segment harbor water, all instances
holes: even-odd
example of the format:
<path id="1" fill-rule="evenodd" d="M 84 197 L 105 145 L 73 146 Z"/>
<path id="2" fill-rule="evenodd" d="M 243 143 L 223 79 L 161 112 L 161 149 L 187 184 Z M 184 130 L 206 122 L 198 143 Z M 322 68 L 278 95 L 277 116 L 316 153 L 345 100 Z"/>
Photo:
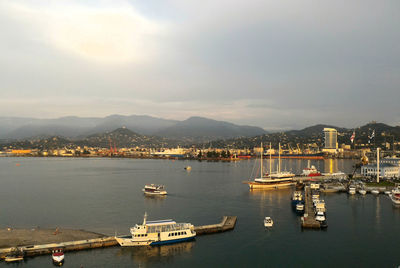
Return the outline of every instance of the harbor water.
<path id="1" fill-rule="evenodd" d="M 293 190 L 250 191 L 247 185 L 242 183 L 256 173 L 254 159 L 234 162 L 208 162 L 172 160 L 87 158 L 16 158 L 0 157 L 0 228 L 66 228 L 83 229 L 110 235 L 128 234 L 130 226 L 143 221 L 143 214 L 147 212 L 149 220 L 168 219 L 200 225 L 218 223 L 223 215 L 238 216 L 235 230 L 229 232 L 197 237 L 194 241 L 170 245 L 150 247 L 116 247 L 65 253 L 65 267 L 288 267 L 397 267 L 400 263 L 398 244 L 400 236 L 400 209 L 393 206 L 389 197 L 382 195 L 350 196 L 344 193 L 321 195 L 326 202 L 328 226 L 327 230 L 301 230 L 300 219 L 292 210 L 290 199 Z M 314 160 L 310 162 L 323 172 L 353 172 L 353 160 Z M 141 190 L 146 183 L 164 184 L 168 193 L 167 197 L 145 197 Z M 45 255 L 27 259 L 17 267 L 52 267 L 51 256 Z M 308 164 L 307 160 L 293 160 L 282 160 L 282 168 L 298 173 Z M 274 222 L 273 228 L 267 230 L 262 223 L 265 216 L 270 216 Z M 0 267 L 10 267 L 5 263 L 0 261 Z M 189 171 L 185 170 L 186 165 L 193 168 Z M 264 167 L 269 167 L 268 159 Z"/>

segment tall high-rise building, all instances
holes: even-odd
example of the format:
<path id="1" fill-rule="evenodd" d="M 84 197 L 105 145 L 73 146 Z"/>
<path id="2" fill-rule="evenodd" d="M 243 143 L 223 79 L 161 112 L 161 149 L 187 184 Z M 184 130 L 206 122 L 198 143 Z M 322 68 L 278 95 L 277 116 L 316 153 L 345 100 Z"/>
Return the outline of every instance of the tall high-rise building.
<path id="1" fill-rule="evenodd" d="M 325 138 L 325 149 L 338 149 L 337 136 L 337 130 L 332 128 L 324 128 L 323 130 Z"/>

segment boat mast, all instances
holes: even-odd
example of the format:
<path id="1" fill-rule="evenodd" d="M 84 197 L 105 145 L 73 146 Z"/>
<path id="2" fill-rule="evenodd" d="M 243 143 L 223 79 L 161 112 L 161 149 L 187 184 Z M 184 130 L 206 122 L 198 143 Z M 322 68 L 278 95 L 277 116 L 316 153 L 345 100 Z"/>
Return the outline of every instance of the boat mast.
<path id="1" fill-rule="evenodd" d="M 377 151 L 377 183 L 379 183 L 380 171 L 380 162 L 379 164 L 380 160 L 380 149 L 378 146 Z"/>
<path id="2" fill-rule="evenodd" d="M 281 166 L 280 157 L 280 149 L 281 151 L 280 147 L 280 143 L 279 142 L 279 146 L 278 159 L 278 173 L 280 173 L 280 164 Z"/>
<path id="3" fill-rule="evenodd" d="M 271 158 L 272 160 L 271 149 L 272 151 L 271 145 L 271 141 L 270 144 L 269 159 L 270 162 L 269 165 L 270 163 L 269 168 L 269 173 L 271 177 L 272 169 L 272 163 Z"/>
<path id="4" fill-rule="evenodd" d="M 147 225 L 146 224 L 147 216 L 147 212 L 146 211 L 144 215 L 143 226 Z"/>
<path id="5" fill-rule="evenodd" d="M 261 169 L 261 174 L 260 178 L 263 178 L 263 145 L 261 141 L 261 157 L 260 161 Z"/>

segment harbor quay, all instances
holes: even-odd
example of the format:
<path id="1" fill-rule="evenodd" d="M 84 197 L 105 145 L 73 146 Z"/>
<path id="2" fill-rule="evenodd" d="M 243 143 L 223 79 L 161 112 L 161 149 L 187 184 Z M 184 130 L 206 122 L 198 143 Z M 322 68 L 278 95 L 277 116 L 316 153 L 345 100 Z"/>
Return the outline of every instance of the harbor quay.
<path id="1" fill-rule="evenodd" d="M 8 228 L 4 229 L 0 229 L 0 259 L 5 258 L 7 254 L 18 249 L 18 250 L 22 250 L 25 256 L 30 257 L 37 255 L 51 254 L 54 249 L 61 248 L 65 251 L 74 251 L 91 249 L 117 246 L 118 243 L 114 236 L 109 236 L 102 234 L 89 231 L 81 230 L 57 228 L 53 229 L 42 229 L 38 228 L 26 229 L 17 229 Z M 197 226 L 194 227 L 197 236 L 229 231 L 234 229 L 237 220 L 237 216 L 223 216 L 221 222 L 216 224 Z"/>

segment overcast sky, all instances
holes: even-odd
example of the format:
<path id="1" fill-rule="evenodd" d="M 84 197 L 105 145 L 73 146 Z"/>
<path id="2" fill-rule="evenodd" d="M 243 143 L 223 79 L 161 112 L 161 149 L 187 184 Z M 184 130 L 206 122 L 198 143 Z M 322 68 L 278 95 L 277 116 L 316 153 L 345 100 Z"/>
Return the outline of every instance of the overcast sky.
<path id="1" fill-rule="evenodd" d="M 163 118 L 183 120 L 191 116 L 200 116 L 241 124 L 256 125 L 269 130 L 301 128 L 319 123 L 331 124 L 344 127 L 357 127 L 373 120 L 400 126 L 400 0 L 394 0 L 272 0 L 252 1 L 218 0 L 191 1 L 187 0 L 106 1 L 48 0 L 0 0 L 0 116 L 51 118 L 70 115 L 102 117 L 112 114 L 145 114 Z"/>

